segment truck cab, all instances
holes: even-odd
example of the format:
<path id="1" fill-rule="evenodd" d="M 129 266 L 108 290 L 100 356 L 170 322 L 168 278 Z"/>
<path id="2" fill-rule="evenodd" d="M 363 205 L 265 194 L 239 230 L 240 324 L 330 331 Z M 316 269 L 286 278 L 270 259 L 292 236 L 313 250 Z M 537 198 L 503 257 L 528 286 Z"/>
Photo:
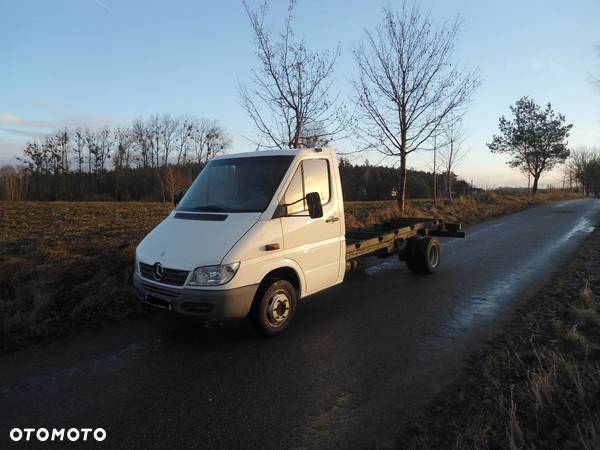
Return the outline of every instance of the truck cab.
<path id="1" fill-rule="evenodd" d="M 136 250 L 134 281 L 136 293 L 141 300 L 154 306 L 207 319 L 222 319 L 250 317 L 259 330 L 268 335 L 276 334 L 287 328 L 295 312 L 297 300 L 342 282 L 346 267 L 343 199 L 336 155 L 333 149 L 313 149 L 265 151 L 226 155 L 210 161 L 169 215 L 143 239 Z"/>

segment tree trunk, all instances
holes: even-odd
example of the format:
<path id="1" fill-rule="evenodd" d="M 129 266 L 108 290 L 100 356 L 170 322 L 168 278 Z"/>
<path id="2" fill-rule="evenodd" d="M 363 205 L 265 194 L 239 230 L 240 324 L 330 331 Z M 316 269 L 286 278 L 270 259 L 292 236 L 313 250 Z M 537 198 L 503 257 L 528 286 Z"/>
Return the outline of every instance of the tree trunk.
<path id="1" fill-rule="evenodd" d="M 437 165 L 436 167 L 437 160 L 437 153 L 436 138 L 434 135 L 434 147 L 433 168 L 433 200 L 434 206 L 437 206 Z"/>
<path id="2" fill-rule="evenodd" d="M 534 175 L 534 180 L 532 190 L 532 194 L 534 194 L 535 195 L 538 189 L 538 183 L 540 175 L 538 174 L 539 175 Z"/>
<path id="3" fill-rule="evenodd" d="M 434 206 L 437 206 L 437 175 L 435 171 L 434 170 L 433 177 L 433 202 Z"/>
<path id="4" fill-rule="evenodd" d="M 296 122 L 295 126 L 293 139 L 291 148 L 298 149 L 300 146 L 302 134 L 302 126 L 301 119 L 298 114 L 297 112 L 296 114 Z"/>
<path id="5" fill-rule="evenodd" d="M 452 202 L 453 198 L 452 195 L 452 183 L 451 174 L 452 173 L 448 172 L 447 177 L 447 194 L 449 202 Z"/>
<path id="6" fill-rule="evenodd" d="M 119 186 L 120 170 L 116 169 L 115 170 L 114 174 L 115 176 L 115 200 L 118 201 L 120 200 L 119 195 Z"/>
<path id="7" fill-rule="evenodd" d="M 404 213 L 405 207 L 407 177 L 406 156 L 405 152 L 402 152 L 401 157 L 400 171 L 400 175 L 398 193 L 397 201 L 399 209 Z"/>

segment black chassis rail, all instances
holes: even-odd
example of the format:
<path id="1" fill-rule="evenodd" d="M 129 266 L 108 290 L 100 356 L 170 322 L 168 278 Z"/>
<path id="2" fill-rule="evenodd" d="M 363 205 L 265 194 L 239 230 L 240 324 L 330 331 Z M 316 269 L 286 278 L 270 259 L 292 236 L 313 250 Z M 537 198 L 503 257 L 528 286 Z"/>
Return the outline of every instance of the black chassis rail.
<path id="1" fill-rule="evenodd" d="M 346 261 L 352 260 L 362 256 L 376 256 L 385 257 L 395 253 L 402 248 L 407 240 L 414 236 L 432 236 L 441 237 L 464 238 L 465 233 L 459 223 L 446 223 L 440 219 L 422 218 L 399 218 L 384 221 L 371 227 L 346 231 Z"/>

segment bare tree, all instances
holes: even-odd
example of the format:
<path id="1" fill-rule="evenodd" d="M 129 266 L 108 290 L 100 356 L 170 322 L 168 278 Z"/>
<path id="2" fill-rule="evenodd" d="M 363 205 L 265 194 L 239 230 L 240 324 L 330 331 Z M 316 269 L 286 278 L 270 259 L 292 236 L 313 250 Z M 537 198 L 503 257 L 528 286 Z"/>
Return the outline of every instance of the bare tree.
<path id="1" fill-rule="evenodd" d="M 65 173 L 69 172 L 69 161 L 71 149 L 70 142 L 70 134 L 67 128 L 64 129 L 56 133 L 54 137 L 55 150 L 57 157 L 60 161 L 61 171 Z"/>
<path id="2" fill-rule="evenodd" d="M 135 156 L 134 157 L 139 167 L 146 168 L 152 165 L 153 158 L 151 145 L 152 135 L 146 123 L 143 119 L 139 118 L 134 121 L 131 130 L 134 143 Z"/>
<path id="3" fill-rule="evenodd" d="M 571 152 L 567 167 L 575 181 L 577 186 L 581 186 L 581 191 L 584 196 L 592 194 L 597 194 L 600 189 L 600 149 L 596 148 L 591 148 L 581 147 Z"/>
<path id="4" fill-rule="evenodd" d="M 330 137 L 320 124 L 314 124 L 316 125 L 307 126 L 303 129 L 301 141 L 303 146 L 307 148 L 312 148 L 323 147 L 327 146 L 330 142 Z"/>
<path id="5" fill-rule="evenodd" d="M 19 173 L 12 165 L 7 165 L 0 167 L 0 199 L 12 201 L 21 199 L 21 189 Z"/>
<path id="6" fill-rule="evenodd" d="M 114 139 L 113 134 L 110 128 L 106 126 L 99 130 L 96 135 L 96 143 L 95 150 L 93 153 L 95 160 L 95 173 L 104 172 L 106 164 L 111 157 L 112 148 L 114 143 Z"/>
<path id="7" fill-rule="evenodd" d="M 172 164 L 168 164 L 161 168 L 161 182 L 166 192 L 171 203 L 173 203 L 176 193 L 187 189 L 191 183 L 191 179 L 185 176 L 181 168 Z"/>
<path id="8" fill-rule="evenodd" d="M 124 169 L 129 169 L 131 160 L 131 146 L 133 139 L 132 131 L 126 127 L 117 127 L 113 132 L 116 149 L 113 161 L 113 167 L 115 174 L 115 199 L 120 200 L 120 186 L 121 176 Z"/>
<path id="9" fill-rule="evenodd" d="M 82 129 L 78 127 L 73 133 L 74 147 L 74 152 L 77 159 L 76 164 L 77 162 L 78 172 L 80 173 L 82 172 L 82 168 L 84 161 L 84 156 L 83 156 L 85 145 L 85 133 Z"/>
<path id="10" fill-rule="evenodd" d="M 435 28 L 428 14 L 423 14 L 416 5 L 409 7 L 405 1 L 400 12 L 393 11 L 389 6 L 383 9 L 383 21 L 375 31 L 366 31 L 366 41 L 353 52 L 359 69 L 359 77 L 354 83 L 357 96 L 357 102 L 361 115 L 357 132 L 363 143 L 363 150 L 376 150 L 386 155 L 400 158 L 400 177 L 397 201 L 401 210 L 405 209 L 407 169 L 407 157 L 410 153 L 422 149 L 450 114 L 459 115 L 464 112 L 480 82 L 478 69 L 457 69 L 452 63 L 454 45 L 461 23 L 458 17 L 454 22 Z"/>
<path id="11" fill-rule="evenodd" d="M 196 161 L 201 164 L 205 164 L 211 159 L 222 153 L 225 149 L 231 145 L 231 140 L 223 128 L 215 120 L 201 119 L 193 122 L 190 138 L 194 144 L 193 152 L 195 156 Z"/>
<path id="12" fill-rule="evenodd" d="M 170 155 L 172 152 L 177 140 L 179 131 L 180 121 L 171 117 L 169 114 L 165 114 L 160 117 L 158 124 L 158 132 L 159 144 L 157 147 L 161 152 L 159 162 L 161 166 L 165 166 L 168 164 Z"/>
<path id="13" fill-rule="evenodd" d="M 93 155 L 96 150 L 96 136 L 93 132 L 86 128 L 84 132 L 85 134 L 85 141 L 87 148 L 88 175 L 91 175 L 92 171 L 93 163 L 94 159 Z"/>
<path id="14" fill-rule="evenodd" d="M 463 147 L 464 142 L 466 138 L 466 133 L 462 125 L 462 120 L 450 117 L 448 121 L 443 126 L 444 145 L 440 148 L 440 159 L 446 174 L 446 184 L 447 198 L 450 202 L 453 200 L 452 187 L 452 180 L 455 169 L 467 154 Z"/>
<path id="15" fill-rule="evenodd" d="M 160 156 L 160 116 L 157 114 L 151 116 L 146 123 L 146 132 L 150 148 L 151 156 L 151 164 L 156 170 L 157 174 L 160 180 L 159 170 L 161 157 Z"/>
<path id="16" fill-rule="evenodd" d="M 259 68 L 252 71 L 253 79 L 253 87 L 240 86 L 241 104 L 253 121 L 259 135 L 258 146 L 276 148 L 297 148 L 307 145 L 305 130 L 320 130 L 318 135 L 310 134 L 311 139 L 328 140 L 342 131 L 346 127 L 345 108 L 338 100 L 338 95 L 331 94 L 334 66 L 340 52 L 339 47 L 332 51 L 313 52 L 308 49 L 304 40 L 296 38 L 292 28 L 294 15 L 295 0 L 290 0 L 282 32 L 274 38 L 265 23 L 267 4 L 263 4 L 258 12 L 254 11 L 244 2 L 244 6 L 249 17 L 256 44 L 256 52 L 259 62 Z"/>
<path id="17" fill-rule="evenodd" d="M 44 146 L 43 146 L 35 140 L 32 142 L 27 142 L 23 150 L 23 157 L 19 157 L 16 159 L 26 164 L 29 169 L 34 173 L 39 175 L 40 174 L 48 172 L 48 156 Z"/>
<path id="18" fill-rule="evenodd" d="M 440 130 L 436 130 L 431 137 L 431 148 L 432 156 L 431 163 L 430 167 L 432 172 L 432 190 L 433 202 L 434 206 L 437 206 L 438 194 L 438 169 L 440 164 L 439 151 L 442 144 L 441 140 L 440 140 L 442 132 Z"/>
<path id="19" fill-rule="evenodd" d="M 194 129 L 194 119 L 190 117 L 184 116 L 179 118 L 178 119 L 178 126 L 176 132 L 177 133 L 176 142 L 177 159 L 176 160 L 177 164 L 186 164 L 188 161 L 191 143 L 192 143 L 191 137 Z"/>
<path id="20" fill-rule="evenodd" d="M 15 167 L 11 165 L 6 165 L 0 168 L 0 199 L 14 201 L 25 200 L 30 180 L 31 171 L 27 168 L 21 165 Z"/>

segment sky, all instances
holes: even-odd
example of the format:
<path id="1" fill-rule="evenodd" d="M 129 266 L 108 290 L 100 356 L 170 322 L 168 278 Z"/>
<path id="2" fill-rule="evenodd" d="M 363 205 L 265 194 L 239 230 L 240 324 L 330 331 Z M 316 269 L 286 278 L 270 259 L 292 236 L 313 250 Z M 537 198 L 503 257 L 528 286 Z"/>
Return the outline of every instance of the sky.
<path id="1" fill-rule="evenodd" d="M 237 85 L 250 82 L 250 70 L 257 65 L 250 25 L 240 0 L 203 1 L 53 0 L 0 0 L 0 163 L 11 163 L 26 142 L 62 127 L 88 126 L 92 128 L 130 124 L 134 118 L 166 113 L 175 116 L 185 114 L 218 120 L 234 139 L 230 153 L 255 150 L 247 138 L 256 136 L 252 123 L 240 105 Z M 525 186 L 528 180 L 505 164 L 506 157 L 491 154 L 486 145 L 497 130 L 499 116 L 510 114 L 509 106 L 526 94 L 542 105 L 549 102 L 573 124 L 569 146 L 600 146 L 600 90 L 593 85 L 593 76 L 600 77 L 600 0 L 561 1 L 523 0 L 488 1 L 464 0 L 445 1 L 423 0 L 417 2 L 438 23 L 454 19 L 459 13 L 463 21 L 454 57 L 457 64 L 480 68 L 482 81 L 463 123 L 468 133 L 464 146 L 467 156 L 456 169 L 458 175 L 480 187 Z M 335 88 L 343 99 L 352 97 L 351 81 L 357 74 L 351 49 L 362 41 L 365 29 L 373 29 L 381 21 L 381 9 L 388 1 L 328 0 L 298 0 L 295 25 L 296 34 L 305 38 L 310 49 L 342 48 L 335 72 Z M 285 15 L 286 1 L 271 1 L 268 20 L 276 30 Z M 357 164 L 367 159 L 373 164 L 395 164 L 394 160 L 375 153 L 350 155 Z M 431 153 L 410 154 L 409 167 L 429 170 Z M 348 139 L 332 143 L 342 152 L 356 151 L 356 142 Z M 557 171 L 542 178 L 542 186 L 559 184 L 560 175 Z M 258 8 L 259 1 L 248 0 L 249 4 Z M 388 3 L 400 7 L 399 0 Z"/>

